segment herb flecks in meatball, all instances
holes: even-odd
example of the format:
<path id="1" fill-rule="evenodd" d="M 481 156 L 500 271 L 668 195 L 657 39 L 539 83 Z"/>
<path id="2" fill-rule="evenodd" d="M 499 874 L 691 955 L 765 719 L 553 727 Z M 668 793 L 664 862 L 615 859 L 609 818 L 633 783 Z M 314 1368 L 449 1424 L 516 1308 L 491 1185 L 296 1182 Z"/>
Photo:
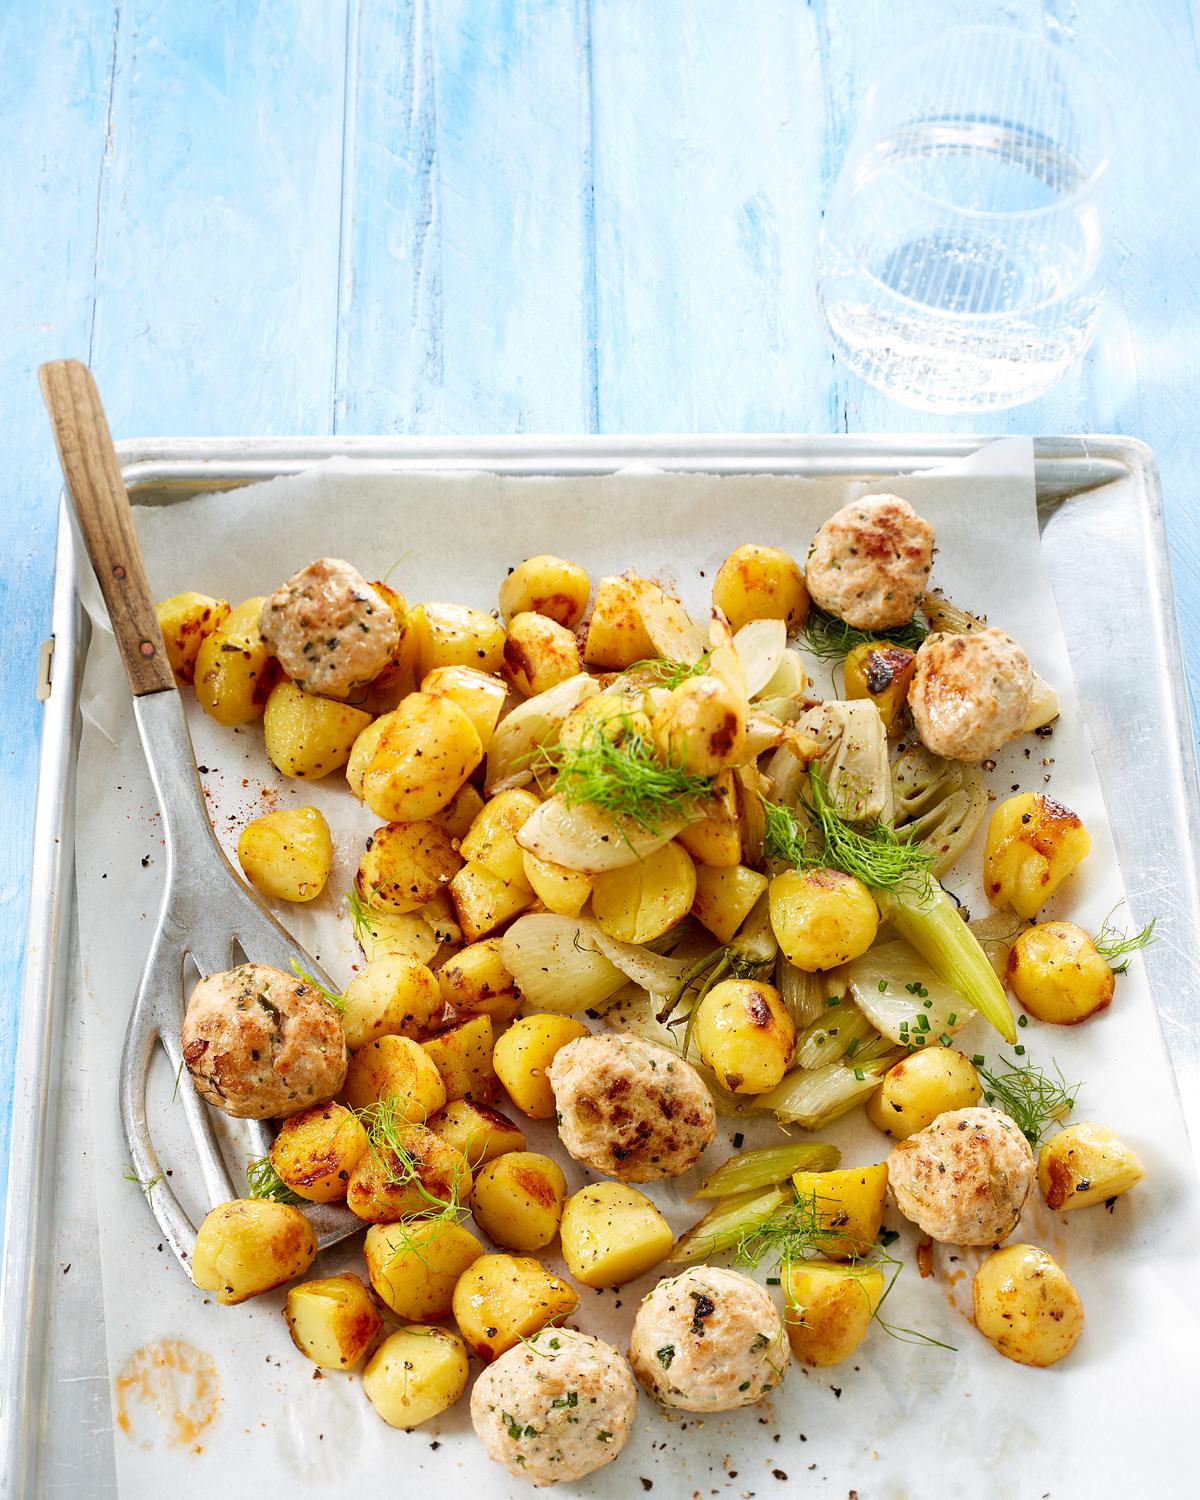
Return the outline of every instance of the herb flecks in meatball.
<path id="1" fill-rule="evenodd" d="M 888 1159 L 889 1185 L 900 1211 L 936 1242 L 966 1245 L 989 1245 L 1004 1239 L 1016 1227 L 1035 1178 L 1035 1161 L 1029 1143 L 1011 1118 L 995 1108 L 974 1107 L 942 1113 L 929 1126 L 896 1145 Z"/>
<path id="2" fill-rule="evenodd" d="M 1014 639 L 994 627 L 962 634 L 935 633 L 926 638 L 917 652 L 915 672 L 909 691 L 909 702 L 919 737 L 930 751 L 947 759 L 975 761 L 990 755 L 1022 732 L 1032 701 L 1033 675 L 1027 654 Z"/>
<path id="3" fill-rule="evenodd" d="M 281 585 L 262 607 L 259 630 L 266 645 L 295 683 L 308 693 L 343 700 L 372 681 L 388 666 L 400 643 L 400 631 L 394 612 L 380 593 L 365 580 L 351 564 L 339 559 L 321 558 L 306 566 Z"/>
<path id="4" fill-rule="evenodd" d="M 806 581 L 810 595 L 819 607 L 857 629 L 880 630 L 902 626 L 911 620 L 928 581 L 935 543 L 933 528 L 901 497 L 885 494 L 864 497 L 841 508 L 821 526 L 812 542 L 806 562 Z"/>

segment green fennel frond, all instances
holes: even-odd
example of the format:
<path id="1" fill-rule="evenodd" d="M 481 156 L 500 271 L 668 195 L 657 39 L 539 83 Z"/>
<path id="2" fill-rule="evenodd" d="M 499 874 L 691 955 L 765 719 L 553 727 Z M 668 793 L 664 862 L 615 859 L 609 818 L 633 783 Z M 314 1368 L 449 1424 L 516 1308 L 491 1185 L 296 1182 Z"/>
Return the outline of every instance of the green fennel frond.
<path id="1" fill-rule="evenodd" d="M 340 1013 L 345 1010 L 345 1002 L 342 994 L 329 989 L 319 982 L 316 978 L 303 968 L 297 959 L 293 957 L 291 961 L 291 966 L 296 975 L 313 988 L 336 1010 Z"/>
<path id="2" fill-rule="evenodd" d="M 995 1069 L 988 1069 L 984 1056 L 976 1055 L 971 1060 L 984 1086 L 984 1100 L 1007 1113 L 1033 1147 L 1037 1147 L 1050 1124 L 1060 1122 L 1074 1108 L 1080 1084 L 1068 1085 L 1057 1065 L 1052 1063 L 1054 1078 L 1039 1065 L 1020 1057 L 1012 1064 L 1002 1060 Z"/>
<path id="3" fill-rule="evenodd" d="M 1127 937 L 1124 931 L 1110 924 L 1113 911 L 1109 911 L 1093 941 L 1098 952 L 1110 965 L 1115 973 L 1125 973 L 1129 966 L 1129 957 L 1135 952 L 1150 946 L 1157 941 L 1155 934 L 1157 917 L 1151 919 L 1145 927 L 1131 937 Z"/>
<path id="4" fill-rule="evenodd" d="M 296 1205 L 304 1201 L 300 1196 L 291 1190 L 278 1174 L 268 1155 L 253 1160 L 247 1165 L 246 1174 L 251 1198 L 271 1200 L 280 1203 Z"/>
<path id="5" fill-rule="evenodd" d="M 155 1186 L 162 1181 L 163 1174 L 160 1172 L 151 1179 L 144 1180 L 138 1177 L 132 1166 L 123 1176 L 125 1180 L 138 1186 L 146 1196 L 148 1201 Z"/>
<path id="6" fill-rule="evenodd" d="M 813 605 L 810 609 L 801 637 L 803 643 L 812 655 L 821 660 L 841 660 L 858 645 L 881 641 L 913 651 L 917 650 L 929 632 L 926 626 L 915 618 L 908 624 L 890 629 L 865 631 L 856 628 Z"/>
<path id="7" fill-rule="evenodd" d="M 648 658 L 639 660 L 623 671 L 622 676 L 644 681 L 654 686 L 672 689 L 691 678 L 708 674 L 711 654 L 710 650 L 704 652 L 696 662 L 691 664 L 667 658 Z"/>

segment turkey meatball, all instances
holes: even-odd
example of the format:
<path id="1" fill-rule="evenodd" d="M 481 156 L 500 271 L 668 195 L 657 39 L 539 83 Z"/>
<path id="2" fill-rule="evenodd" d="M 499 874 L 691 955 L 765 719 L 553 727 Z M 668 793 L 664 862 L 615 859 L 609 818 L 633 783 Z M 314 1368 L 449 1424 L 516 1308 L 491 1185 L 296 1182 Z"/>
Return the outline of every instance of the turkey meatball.
<path id="1" fill-rule="evenodd" d="M 229 1115 L 246 1118 L 282 1118 L 329 1099 L 343 1086 L 347 1063 L 344 1033 L 339 1015 L 310 982 L 263 964 L 245 963 L 231 970 L 210 975 L 195 986 L 187 1005 L 182 1034 L 184 1060 L 198 1090 L 207 1101 Z"/>
<path id="2" fill-rule="evenodd" d="M 281 585 L 262 607 L 259 631 L 266 645 L 296 684 L 308 693 L 343 700 L 375 679 L 392 659 L 401 639 L 395 614 L 383 597 L 346 561 L 324 557 L 306 566 Z"/>
<path id="3" fill-rule="evenodd" d="M 948 759 L 975 761 L 992 754 L 1022 731 L 1032 702 L 1033 675 L 1027 654 L 1015 640 L 995 628 L 960 634 L 930 634 L 917 651 L 915 671 L 909 691 L 909 702 L 918 734 L 929 751 Z"/>
<path id="4" fill-rule="evenodd" d="M 886 494 L 864 497 L 841 508 L 821 526 L 811 544 L 806 563 L 806 581 L 811 598 L 825 611 L 862 630 L 884 630 L 910 622 L 925 588 L 932 562 L 935 539 L 932 527 L 901 497 Z"/>
<path id="5" fill-rule="evenodd" d="M 677 1053 L 621 1033 L 578 1038 L 558 1050 L 547 1072 L 555 1096 L 561 1140 L 571 1156 L 598 1172 L 626 1181 L 641 1182 L 679 1176 L 689 1169 L 715 1137 L 717 1115 L 710 1095 L 697 1071 Z"/>
<path id="6" fill-rule="evenodd" d="M 505 1466 L 511 1474 L 540 1486 L 579 1479 L 616 1459 L 631 1433 L 638 1392 L 627 1363 L 618 1350 L 591 1335 L 551 1326 L 506 1352 L 479 1374 L 471 1398 L 471 1415 L 475 1430 L 491 1458 Z"/>
<path id="7" fill-rule="evenodd" d="M 750 1278 L 735 1271 L 702 1265 L 660 1282 L 640 1306 L 632 1329 L 630 1359 L 636 1376 L 647 1391 L 663 1405 L 693 1412 L 719 1412 L 753 1404 L 783 1381 L 790 1353 L 780 1314 L 766 1290 Z"/>
<path id="8" fill-rule="evenodd" d="M 895 1146 L 887 1160 L 889 1184 L 899 1210 L 935 1241 L 961 1245 L 990 1245 L 1002 1240 L 1016 1227 L 1035 1177 L 1034 1155 L 1028 1142 L 1011 1118 L 995 1108 L 973 1107 L 942 1113 L 927 1127 Z"/>

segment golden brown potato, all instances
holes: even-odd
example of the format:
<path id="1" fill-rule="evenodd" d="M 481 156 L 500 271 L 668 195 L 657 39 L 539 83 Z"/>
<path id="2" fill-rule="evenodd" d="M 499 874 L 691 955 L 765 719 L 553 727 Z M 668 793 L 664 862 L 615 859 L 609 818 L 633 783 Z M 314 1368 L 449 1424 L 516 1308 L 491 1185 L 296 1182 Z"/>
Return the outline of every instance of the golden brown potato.
<path id="1" fill-rule="evenodd" d="M 410 1327 L 398 1330 L 385 1339 L 370 1360 L 362 1377 L 363 1390 L 380 1416 L 391 1426 L 408 1431 L 441 1414 L 456 1402 L 465 1389 L 470 1369 L 465 1348 L 458 1337 L 440 1328 Z"/>
<path id="2" fill-rule="evenodd" d="M 434 1063 L 441 1077 L 447 1102 L 466 1099 L 476 1103 L 489 1103 L 496 1095 L 497 1081 L 492 1062 L 494 1039 L 491 1017 L 480 1013 L 428 1039 L 422 1044 L 427 1055 Z"/>
<path id="3" fill-rule="evenodd" d="M 642 621 L 636 585 L 626 577 L 606 577 L 599 581 L 584 645 L 583 657 L 590 667 L 622 671 L 638 661 L 658 656 Z"/>
<path id="4" fill-rule="evenodd" d="M 522 611 L 509 622 L 504 649 L 504 666 L 506 675 L 513 688 L 528 698 L 536 695 L 581 672 L 579 645 L 573 632 L 541 614 Z"/>
<path id="5" fill-rule="evenodd" d="M 465 605 L 426 602 L 412 611 L 410 621 L 416 635 L 417 671 L 422 680 L 431 672 L 444 667 L 465 666 L 484 673 L 497 674 L 502 670 L 505 635 L 503 626 L 493 616 Z"/>
<path id="6" fill-rule="evenodd" d="M 697 1006 L 693 1019 L 695 1041 L 704 1062 L 713 1069 L 723 1087 L 735 1094 L 754 1094 L 766 1092 L 778 1085 L 792 1060 L 796 1037 L 796 1028 L 776 989 L 763 981 L 725 980 L 713 986 Z"/>
<path id="7" fill-rule="evenodd" d="M 471 1192 L 472 1174 L 463 1156 L 442 1138 L 421 1125 L 399 1123 L 385 1135 L 392 1144 L 372 1145 L 352 1172 L 347 1192 L 347 1204 L 354 1213 L 366 1222 L 389 1223 L 438 1212 L 445 1207 L 464 1203 Z"/>
<path id="8" fill-rule="evenodd" d="M 865 1112 L 874 1125 L 896 1140 L 904 1140 L 931 1124 L 940 1114 L 974 1106 L 982 1095 L 982 1088 L 973 1064 L 961 1053 L 951 1048 L 928 1046 L 898 1061 L 885 1075 L 879 1087 L 868 1099 Z"/>
<path id="9" fill-rule="evenodd" d="M 673 1247 L 672 1230 L 654 1203 L 635 1187 L 618 1181 L 593 1182 L 568 1198 L 563 1210 L 560 1228 L 563 1257 L 573 1278 L 590 1287 L 613 1287 L 632 1281 L 663 1261 Z"/>
<path id="10" fill-rule="evenodd" d="M 223 625 L 203 639 L 196 656 L 194 678 L 196 697 L 202 709 L 219 723 L 228 727 L 250 722 L 262 715 L 270 693 L 279 676 L 278 666 L 270 655 L 258 629 L 258 619 L 265 596 L 245 601 L 227 617 Z"/>
<path id="11" fill-rule="evenodd" d="M 436 973 L 443 1000 L 461 1015 L 470 1014 L 490 1016 L 495 1024 L 503 1024 L 515 1018 L 521 1002 L 513 978 L 501 960 L 499 939 L 488 939 L 467 946 L 447 960 Z"/>
<path id="12" fill-rule="evenodd" d="M 1065 1025 L 1075 1025 L 1108 1008 L 1115 990 L 1114 972 L 1096 948 L 1093 939 L 1081 928 L 1071 922 L 1047 922 L 1020 932 L 1009 952 L 1005 979 L 1026 1011 L 1043 1021 Z"/>
<path id="13" fill-rule="evenodd" d="M 583 617 L 590 592 L 590 580 L 586 570 L 578 565 L 552 555 L 539 555 L 525 560 L 510 572 L 500 587 L 499 602 L 501 613 L 507 623 L 516 615 L 530 611 L 546 616 L 560 625 L 573 629 Z"/>
<path id="14" fill-rule="evenodd" d="M 699 776 L 715 776 L 747 759 L 745 702 L 723 678 L 708 674 L 689 678 L 670 691 L 652 718 L 652 732 L 660 755 L 664 761 Z"/>
<path id="15" fill-rule="evenodd" d="M 421 681 L 420 691 L 429 695 L 446 697 L 457 703 L 470 718 L 478 734 L 484 751 L 488 749 L 507 697 L 507 686 L 499 677 L 463 665 L 436 668 Z"/>
<path id="16" fill-rule="evenodd" d="M 467 782 L 453 798 L 446 808 L 436 815 L 436 820 L 456 839 L 460 841 L 467 835 L 472 824 L 484 807 L 484 799 L 478 788 Z"/>
<path id="17" fill-rule="evenodd" d="M 735 773 L 727 769 L 717 777 L 711 797 L 701 805 L 706 815 L 682 830 L 677 840 L 698 863 L 723 868 L 739 865 L 742 853 L 741 821 Z"/>
<path id="18" fill-rule="evenodd" d="M 868 699 L 874 703 L 889 735 L 898 732 L 916 665 L 916 653 L 886 641 L 864 643 L 853 648 L 847 656 L 844 665 L 845 699 L 850 700 Z"/>
<path id="19" fill-rule="evenodd" d="M 729 944 L 768 886 L 767 876 L 743 866 L 719 867 L 701 865 L 695 868 L 696 890 L 691 913 L 723 944 Z"/>
<path id="20" fill-rule="evenodd" d="M 274 899 L 303 902 L 315 899 L 324 889 L 332 862 L 332 842 L 328 824 L 318 808 L 308 806 L 294 809 L 280 809 L 253 819 L 240 833 L 237 849 L 238 860 L 248 880 L 262 894 Z"/>
<path id="21" fill-rule="evenodd" d="M 845 1361 L 865 1338 L 885 1290 L 884 1272 L 875 1265 L 850 1266 L 802 1260 L 789 1262 L 784 1269 L 785 1324 L 793 1353 L 806 1365 L 823 1368 Z"/>
<path id="22" fill-rule="evenodd" d="M 271 690 L 264 712 L 264 737 L 268 756 L 281 773 L 291 778 L 317 780 L 346 765 L 357 737 L 370 722 L 370 716 L 349 704 L 308 694 L 285 678 Z"/>
<path id="23" fill-rule="evenodd" d="M 440 1321 L 451 1314 L 454 1288 L 461 1274 L 485 1252 L 482 1244 L 468 1229 L 448 1219 L 408 1219 L 403 1222 L 374 1224 L 365 1232 L 364 1253 L 371 1285 L 384 1304 L 405 1321 L 420 1322 Z"/>
<path id="24" fill-rule="evenodd" d="M 1135 1153 L 1102 1123 L 1081 1121 L 1068 1126 L 1053 1136 L 1040 1148 L 1037 1165 L 1038 1182 L 1048 1207 L 1063 1212 L 1107 1202 L 1123 1193 L 1145 1177 L 1145 1169 Z"/>
<path id="25" fill-rule="evenodd" d="M 385 956 L 397 957 L 413 963 L 426 964 L 436 956 L 441 941 L 421 912 L 406 914 L 377 912 L 358 903 L 352 910 L 355 936 L 368 965 Z"/>
<path id="26" fill-rule="evenodd" d="M 363 797 L 363 775 L 374 757 L 380 740 L 392 717 L 390 711 L 371 721 L 356 737 L 345 767 L 346 781 L 353 795 L 361 801 Z"/>
<path id="27" fill-rule="evenodd" d="M 437 1067 L 419 1043 L 408 1037 L 388 1034 L 368 1043 L 350 1056 L 343 1092 L 346 1103 L 355 1110 L 363 1109 L 385 1098 L 390 1099 L 398 1116 L 407 1121 L 420 1123 L 446 1102 L 445 1089 Z"/>
<path id="28" fill-rule="evenodd" d="M 807 588 L 801 568 L 787 552 L 775 547 L 746 544 L 738 547 L 727 557 L 717 574 L 713 586 L 713 604 L 724 613 L 735 632 L 751 621 L 758 619 L 782 619 L 790 632 L 799 629 L 807 618 L 810 602 Z"/>
<path id="29" fill-rule="evenodd" d="M 592 895 L 592 911 L 601 929 L 616 940 L 645 944 L 668 931 L 688 913 L 696 894 L 697 879 L 695 866 L 686 851 L 673 841 L 637 861 L 596 875 Z"/>
<path id="30" fill-rule="evenodd" d="M 370 838 L 356 874 L 355 887 L 360 898 L 369 906 L 377 910 L 400 913 L 416 911 L 434 899 L 449 883 L 463 862 L 448 831 L 436 821 L 424 820 L 410 823 L 391 823 L 377 829 Z"/>
<path id="31" fill-rule="evenodd" d="M 558 1014 L 537 1014 L 518 1019 L 496 1042 L 493 1054 L 493 1066 L 512 1102 L 531 1119 L 551 1119 L 555 1112 L 554 1096 L 546 1072 L 556 1052 L 570 1041 L 590 1034 L 587 1027 L 570 1016 Z"/>
<path id="32" fill-rule="evenodd" d="M 465 940 L 472 945 L 533 904 L 533 893 L 523 884 L 504 880 L 473 860 L 469 860 L 455 876 L 450 885 L 450 893 L 456 916 Z"/>
<path id="33" fill-rule="evenodd" d="M 505 1154 L 482 1166 L 476 1174 L 471 1199 L 471 1211 L 477 1223 L 495 1243 L 509 1249 L 528 1253 L 546 1247 L 557 1234 L 566 1196 L 566 1179 L 556 1161 L 538 1153 L 519 1151 Z"/>
<path id="34" fill-rule="evenodd" d="M 433 1031 L 443 1009 L 439 982 L 425 964 L 393 953 L 381 953 L 354 976 L 344 992 L 342 1017 L 347 1046 L 354 1052 L 387 1035 L 399 1035 L 419 1039 Z"/>
<path id="35" fill-rule="evenodd" d="M 1049 1367 L 1071 1351 L 1083 1331 L 1084 1317 L 1082 1302 L 1065 1272 L 1048 1252 L 1029 1244 L 1008 1245 L 988 1256 L 975 1274 L 973 1289 L 975 1325 L 1002 1355 L 1016 1362 L 1037 1367 Z"/>
<path id="36" fill-rule="evenodd" d="M 432 818 L 447 807 L 484 755 L 475 725 L 459 705 L 450 699 L 417 692 L 407 696 L 389 718 L 371 760 L 362 775 L 362 797 L 376 815 L 389 821 L 409 822 Z"/>
<path id="37" fill-rule="evenodd" d="M 878 930 L 879 915 L 876 903 L 867 887 L 854 877 L 836 869 L 787 870 L 772 879 L 769 889 L 769 910 L 772 929 L 787 959 L 804 972 L 819 972 L 839 966 L 868 951 Z"/>
<path id="38" fill-rule="evenodd" d="M 297 1195 L 309 1201 L 323 1203 L 345 1200 L 350 1175 L 368 1148 L 368 1137 L 362 1123 L 350 1109 L 331 1101 L 291 1116 L 282 1123 L 270 1149 L 270 1161 L 280 1179 Z"/>
<path id="39" fill-rule="evenodd" d="M 290 1289 L 287 1295 L 285 1316 L 292 1339 L 301 1353 L 319 1367 L 346 1370 L 359 1362 L 383 1327 L 383 1321 L 373 1304 L 366 1287 L 357 1275 L 348 1273 L 310 1281 Z"/>
<path id="40" fill-rule="evenodd" d="M 197 1287 L 214 1293 L 222 1305 L 234 1305 L 300 1276 L 312 1264 L 317 1249 L 314 1231 L 305 1216 L 295 1207 L 261 1198 L 231 1201 L 210 1210 L 199 1229 L 192 1258 L 192 1280 Z"/>
<path id="41" fill-rule="evenodd" d="M 507 1153 L 524 1151 L 525 1137 L 523 1131 L 506 1116 L 490 1107 L 464 1099 L 450 1102 L 429 1119 L 428 1128 L 460 1152 L 473 1170 Z"/>
<path id="42" fill-rule="evenodd" d="M 523 890 L 529 889 L 525 880 L 522 851 L 515 836 L 540 804 L 537 797 L 524 789 L 513 789 L 499 793 L 487 802 L 473 822 L 461 845 L 462 856 L 480 866 L 496 877 Z"/>
<path id="43" fill-rule="evenodd" d="M 837 1233 L 820 1244 L 822 1254 L 834 1260 L 866 1255 L 877 1240 L 887 1196 L 888 1172 L 886 1161 L 871 1166 L 820 1172 L 804 1171 L 794 1173 L 792 1180 L 796 1192 L 804 1202 L 814 1203 L 823 1228 Z"/>
<path id="44" fill-rule="evenodd" d="M 1024 793 L 1006 799 L 996 808 L 989 823 L 984 859 L 984 886 L 990 903 L 996 907 L 1010 906 L 1020 917 L 1031 918 L 1090 852 L 1090 837 L 1076 814 L 1044 794 Z"/>
<path id="45" fill-rule="evenodd" d="M 193 592 L 185 592 L 156 604 L 155 609 L 170 664 L 178 685 L 188 685 L 194 681 L 197 655 L 204 640 L 226 623 L 231 611 L 228 602 Z"/>
<path id="46" fill-rule="evenodd" d="M 480 1257 L 463 1274 L 454 1290 L 453 1309 L 456 1322 L 473 1354 L 487 1364 L 549 1323 L 569 1316 L 579 1303 L 576 1291 L 532 1258 L 497 1254 Z"/>

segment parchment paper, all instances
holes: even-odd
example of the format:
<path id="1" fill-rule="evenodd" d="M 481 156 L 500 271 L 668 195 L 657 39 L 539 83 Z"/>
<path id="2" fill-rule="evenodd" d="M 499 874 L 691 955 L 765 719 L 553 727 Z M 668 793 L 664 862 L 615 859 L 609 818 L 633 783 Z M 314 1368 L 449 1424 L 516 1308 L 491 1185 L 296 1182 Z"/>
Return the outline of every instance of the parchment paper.
<path id="1" fill-rule="evenodd" d="M 969 1324 L 970 1277 L 980 1255 L 939 1246 L 932 1280 L 917 1278 L 914 1230 L 889 1209 L 907 1267 L 887 1304 L 888 1320 L 955 1346 L 956 1352 L 898 1341 L 876 1327 L 849 1363 L 821 1372 L 792 1365 L 784 1387 L 759 1407 L 709 1419 L 666 1414 L 643 1396 L 637 1430 L 619 1461 L 567 1491 L 593 1497 L 818 1494 L 867 1500 L 1000 1496 L 1195 1495 L 1191 1446 L 1195 1350 L 1196 1194 L 1186 1139 L 1150 995 L 1136 958 L 1108 1013 L 1076 1029 L 1030 1024 L 1020 1035 L 1033 1059 L 1083 1083 L 1074 1119 L 1103 1119 L 1140 1153 L 1150 1176 L 1113 1206 L 1053 1216 L 1034 1194 L 1016 1238 L 1044 1245 L 1065 1265 L 1087 1308 L 1087 1330 L 1069 1359 L 1045 1372 L 1004 1361 Z M 160 897 L 159 818 L 105 619 L 88 587 L 96 632 L 85 673 L 85 726 L 79 776 L 77 868 L 102 1265 L 121 1494 L 263 1498 L 289 1486 L 304 1495 L 456 1493 L 495 1497 L 529 1492 L 487 1459 L 471 1432 L 465 1398 L 440 1421 L 407 1435 L 385 1427 L 362 1394 L 357 1376 L 318 1375 L 289 1343 L 277 1292 L 235 1309 L 220 1308 L 190 1286 L 167 1249 L 128 1169 L 116 1111 L 119 1046 Z M 369 476 L 340 460 L 302 476 L 137 512 L 155 595 L 193 588 L 235 601 L 265 591 L 318 554 L 347 556 L 371 578 L 385 574 L 412 599 L 451 599 L 490 609 L 507 568 L 529 554 L 551 550 L 578 560 L 596 577 L 628 568 L 676 581 L 687 605 L 703 612 L 718 564 L 741 541 L 776 542 L 802 557 L 816 525 L 866 484 L 773 477 L 674 476 L 651 472 L 559 480 L 452 475 Z M 1063 702 L 1052 736 L 1025 739 L 999 756 L 992 791 L 1047 790 L 1079 812 L 1094 839 L 1091 857 L 1046 909 L 1095 929 L 1124 894 L 1050 590 L 1041 568 L 1029 442 L 995 443 L 964 464 L 888 483 L 933 522 L 939 542 L 933 579 L 955 600 L 1018 636 Z M 340 903 L 375 820 L 335 775 L 320 783 L 284 783 L 266 761 L 259 725 L 229 732 L 204 717 L 186 692 L 198 760 L 217 832 L 230 853 L 247 817 L 269 807 L 316 803 L 335 830 L 335 868 L 325 897 L 280 915 L 342 983 L 359 957 Z M 653 1276 L 613 1293 L 583 1289 L 576 1323 L 625 1349 L 632 1317 Z M 170 1077 L 155 1082 L 162 1157 L 178 1189 L 189 1168 Z M 859 1114 L 820 1133 L 842 1145 L 844 1165 L 881 1159 L 888 1145 Z M 187 1369 L 163 1367 L 161 1340 L 183 1339 L 211 1364 L 214 1405 Z M 700 1171 L 726 1157 L 735 1127 L 752 1147 L 779 1138 L 773 1125 L 725 1122 Z M 651 1191 L 677 1230 L 696 1219 L 689 1178 Z M 979 915 L 982 831 L 950 884 Z M 589 1175 L 562 1154 L 551 1128 L 529 1127 L 529 1146 L 558 1154 L 574 1191 Z M 358 1239 L 320 1258 L 312 1274 L 363 1268 Z M 995 1036 L 979 1020 L 958 1039 L 963 1051 L 997 1053 Z"/>

